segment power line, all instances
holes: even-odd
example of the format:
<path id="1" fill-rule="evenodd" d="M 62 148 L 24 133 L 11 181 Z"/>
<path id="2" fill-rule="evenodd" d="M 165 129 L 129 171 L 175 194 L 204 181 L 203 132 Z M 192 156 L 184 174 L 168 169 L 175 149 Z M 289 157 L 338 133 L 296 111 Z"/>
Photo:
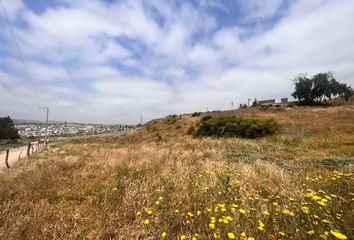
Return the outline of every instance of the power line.
<path id="1" fill-rule="evenodd" d="M 29 112 L 35 115 L 36 115 L 36 117 L 40 118 L 38 114 L 31 110 L 23 103 L 21 99 L 17 97 L 17 96 L 5 83 L 0 80 L 0 84 L 16 99 L 23 107 L 25 109 Z"/>
<path id="2" fill-rule="evenodd" d="M 1 82 L 1 84 L 4 88 L 9 91 L 11 95 L 15 97 L 26 110 L 32 113 L 38 117 L 40 116 L 35 112 L 28 108 L 26 104 L 24 104 L 22 100 L 16 96 L 15 92 L 12 91 L 9 86 L 8 86 L 3 82 Z M 16 82 L 10 74 L 4 69 L 2 65 L 0 65 L 0 70 L 6 75 L 8 79 L 12 80 L 15 84 L 16 86 Z M 26 97 L 26 98 L 30 99 L 19 87 L 18 90 L 19 90 L 21 95 Z"/>
<path id="3" fill-rule="evenodd" d="M 2 0 L 0 0 L 0 4 L 1 4 L 4 15 L 4 17 L 6 21 L 10 31 L 20 57 L 25 69 L 27 77 L 28 77 L 31 82 L 32 87 L 34 91 L 40 102 L 42 102 L 42 101 L 36 89 L 34 82 L 32 78 L 29 70 L 27 66 L 23 55 L 21 50 L 19 46 L 14 32 L 8 17 L 4 6 Z"/>
<path id="4" fill-rule="evenodd" d="M 12 74 L 10 74 L 6 71 L 2 65 L 0 65 L 0 70 L 2 70 L 7 76 L 11 81 L 13 81 L 15 86 L 17 85 L 16 80 L 10 75 Z M 30 97 L 28 97 L 28 95 L 23 92 L 21 88 L 18 88 L 18 91 L 19 89 L 21 95 L 27 97 L 25 98 L 30 99 Z"/>

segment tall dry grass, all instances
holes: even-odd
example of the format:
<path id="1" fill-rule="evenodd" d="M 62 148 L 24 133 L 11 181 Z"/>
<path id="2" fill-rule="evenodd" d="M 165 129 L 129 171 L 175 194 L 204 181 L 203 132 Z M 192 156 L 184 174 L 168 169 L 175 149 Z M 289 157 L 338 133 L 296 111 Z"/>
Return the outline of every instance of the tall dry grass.
<path id="1" fill-rule="evenodd" d="M 255 140 L 233 139 L 193 138 L 185 134 L 191 124 L 195 123 L 198 119 L 185 116 L 172 121 L 162 120 L 137 132 L 118 138 L 92 138 L 84 141 L 53 143 L 43 152 L 17 164 L 14 168 L 0 175 L 0 239 L 162 239 L 164 231 L 167 239 L 232 239 L 233 235 L 238 239 L 335 239 L 334 233 L 346 235 L 348 239 L 353 238 L 353 213 L 352 209 L 353 193 L 353 148 L 354 111 L 349 105 L 331 108 L 301 108 L 283 112 L 242 111 L 242 115 L 263 118 L 273 117 L 283 124 L 282 134 Z"/>

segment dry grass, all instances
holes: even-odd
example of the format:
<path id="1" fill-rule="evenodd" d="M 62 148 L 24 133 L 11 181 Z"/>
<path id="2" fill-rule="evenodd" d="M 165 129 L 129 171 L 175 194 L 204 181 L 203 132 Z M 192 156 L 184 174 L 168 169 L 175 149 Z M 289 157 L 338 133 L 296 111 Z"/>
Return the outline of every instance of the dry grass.
<path id="1" fill-rule="evenodd" d="M 346 235 L 348 239 L 353 239 L 353 205 L 354 113 L 353 105 L 329 107 L 303 107 L 285 111 L 261 110 L 236 111 L 226 113 L 263 118 L 273 117 L 283 125 L 282 134 L 256 140 L 207 138 L 195 139 L 186 135 L 187 129 L 199 119 L 188 116 L 179 117 L 173 120 L 165 119 L 148 124 L 144 129 L 119 138 L 93 138 L 83 141 L 57 143 L 51 144 L 47 150 L 25 161 L 18 163 L 16 167 L 0 175 L 0 239 L 162 239 L 162 233 L 166 231 L 167 239 L 217 239 L 228 239 L 234 234 L 237 239 L 335 239 L 332 230 Z"/>

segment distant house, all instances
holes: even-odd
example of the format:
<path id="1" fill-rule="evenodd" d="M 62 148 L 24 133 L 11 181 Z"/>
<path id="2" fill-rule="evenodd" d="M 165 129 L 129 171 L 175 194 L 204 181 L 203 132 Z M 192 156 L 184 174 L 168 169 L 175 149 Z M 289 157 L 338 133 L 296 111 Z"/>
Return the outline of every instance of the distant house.
<path id="1" fill-rule="evenodd" d="M 270 99 L 266 100 L 262 100 L 258 101 L 257 102 L 258 105 L 269 104 L 275 104 L 276 100 L 275 102 L 275 99 Z"/>
<path id="2" fill-rule="evenodd" d="M 281 98 L 281 103 L 283 104 L 288 103 L 288 98 Z"/>

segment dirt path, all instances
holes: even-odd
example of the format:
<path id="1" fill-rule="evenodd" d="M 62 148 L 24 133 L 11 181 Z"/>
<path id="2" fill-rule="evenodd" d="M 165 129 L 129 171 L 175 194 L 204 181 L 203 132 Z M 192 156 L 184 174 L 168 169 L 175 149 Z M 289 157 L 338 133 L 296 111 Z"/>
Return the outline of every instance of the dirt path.
<path id="1" fill-rule="evenodd" d="M 13 148 L 9 150 L 8 165 L 9 163 L 10 168 L 12 167 L 14 163 L 20 159 L 25 158 L 27 153 L 27 144 L 26 146 L 16 147 L 18 148 Z M 2 170 L 6 169 L 5 159 L 6 155 L 6 151 L 1 151 L 0 154 L 0 170 Z M 38 144 L 35 142 L 34 142 L 30 144 L 34 145 L 34 149 L 35 151 L 36 149 L 36 145 L 34 144 Z"/>

